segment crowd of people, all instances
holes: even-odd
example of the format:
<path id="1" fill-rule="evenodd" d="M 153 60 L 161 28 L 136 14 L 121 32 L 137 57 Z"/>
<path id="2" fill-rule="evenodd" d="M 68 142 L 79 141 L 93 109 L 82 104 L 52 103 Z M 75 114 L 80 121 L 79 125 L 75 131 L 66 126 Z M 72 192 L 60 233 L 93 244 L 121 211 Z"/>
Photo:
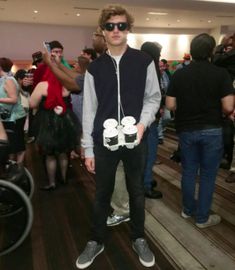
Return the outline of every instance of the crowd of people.
<path id="1" fill-rule="evenodd" d="M 142 265 L 149 268 L 155 264 L 155 256 L 149 247 L 144 234 L 145 213 L 144 215 L 145 197 L 152 199 L 161 199 L 164 195 L 155 188 L 157 184 L 153 177 L 152 169 L 156 160 L 158 144 L 164 143 L 164 128 L 173 118 L 179 138 L 179 160 L 182 166 L 182 192 L 183 198 L 181 216 L 186 219 L 193 216 L 197 227 L 204 228 L 218 224 L 221 219 L 217 214 L 209 215 L 210 211 L 218 168 L 224 159 L 231 173 L 226 181 L 231 183 L 235 182 L 234 130 L 235 34 L 228 35 L 223 39 L 222 44 L 216 47 L 215 39 L 205 32 L 193 38 L 190 47 L 190 53 L 185 54 L 182 63 L 173 62 L 174 70 L 170 69 L 166 59 L 161 59 L 161 44 L 154 42 L 145 42 L 139 50 L 127 46 L 127 37 L 133 26 L 134 19 L 126 9 L 116 4 L 103 9 L 100 16 L 97 30 L 92 37 L 93 47 L 84 49 L 78 57 L 76 62 L 72 67 L 63 57 L 63 45 L 58 41 L 54 40 L 48 43 L 50 48 L 33 54 L 33 63 L 37 68 L 28 71 L 18 70 L 15 75 L 11 73 L 13 62 L 7 58 L 0 58 L 0 149 L 1 165 L 8 155 L 8 159 L 13 160 L 20 166 L 24 164 L 25 148 L 25 128 L 28 132 L 29 142 L 35 141 L 44 164 L 48 182 L 40 188 L 44 191 L 54 191 L 59 183 L 68 184 L 67 171 L 70 158 L 82 158 L 88 171 L 95 176 L 96 186 L 90 239 L 76 261 L 76 266 L 80 269 L 87 268 L 104 249 L 106 226 L 113 226 L 130 220 L 132 247 L 137 254 Z M 108 130 L 113 135 L 106 139 L 104 133 L 105 123 L 108 118 L 117 124 Z M 126 136 L 125 130 L 131 130 L 130 126 L 125 126 L 123 119 L 132 117 L 135 129 Z M 195 198 L 196 177 L 199 173 L 200 180 L 198 198 Z"/>

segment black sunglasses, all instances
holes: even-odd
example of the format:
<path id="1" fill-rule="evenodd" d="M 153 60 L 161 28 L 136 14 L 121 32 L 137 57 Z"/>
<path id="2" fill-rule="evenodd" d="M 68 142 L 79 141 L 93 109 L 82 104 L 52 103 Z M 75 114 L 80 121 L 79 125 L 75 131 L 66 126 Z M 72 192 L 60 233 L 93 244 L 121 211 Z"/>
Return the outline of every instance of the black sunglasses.
<path id="1" fill-rule="evenodd" d="M 113 31 L 115 27 L 116 25 L 119 31 L 124 31 L 128 28 L 128 24 L 125 22 L 111 23 L 112 22 L 104 24 L 104 29 L 108 31 Z"/>

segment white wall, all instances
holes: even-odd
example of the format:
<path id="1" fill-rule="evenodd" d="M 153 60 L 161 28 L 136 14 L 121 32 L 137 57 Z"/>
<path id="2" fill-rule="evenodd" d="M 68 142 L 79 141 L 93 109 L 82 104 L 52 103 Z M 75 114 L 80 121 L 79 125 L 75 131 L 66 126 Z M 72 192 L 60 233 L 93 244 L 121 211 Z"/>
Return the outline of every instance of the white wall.
<path id="1" fill-rule="evenodd" d="M 35 51 L 42 50 L 43 46 L 42 45 L 43 41 L 47 41 L 58 40 L 63 44 L 64 48 L 64 52 L 65 58 L 70 60 L 75 59 L 75 57 L 79 55 L 81 51 L 85 46 L 90 47 L 92 34 L 95 30 L 94 28 L 84 27 L 58 26 L 38 24 L 9 23 L 8 23 L 0 22 L 0 57 L 7 57 L 16 60 L 31 60 L 31 56 Z"/>
<path id="2" fill-rule="evenodd" d="M 1 39 L 0 44 L 0 57 L 8 57 L 14 60 L 31 60 L 31 56 L 35 51 L 42 50 L 42 42 L 56 40 L 60 41 L 64 47 L 64 54 L 66 59 L 71 60 L 75 59 L 80 53 L 85 46 L 90 47 L 91 43 L 92 32 L 95 31 L 95 28 L 87 27 L 59 26 L 39 24 L 9 23 L 0 22 L 0 35 Z M 194 29 L 177 29 L 171 28 L 167 29 L 147 28 L 134 28 L 135 34 L 130 34 L 128 41 L 129 45 L 139 49 L 144 41 L 157 41 L 163 46 L 162 57 L 171 60 L 177 59 L 181 60 L 184 54 L 189 52 L 189 46 L 190 42 L 195 35 L 206 30 Z"/>
<path id="3" fill-rule="evenodd" d="M 162 34 L 130 34 L 128 38 L 128 44 L 131 46 L 139 49 L 144 42 L 149 41 L 153 42 L 157 42 L 162 45 L 161 58 L 164 58 L 168 60 L 182 60 L 184 55 L 184 53 L 189 53 L 190 49 L 190 43 L 192 39 L 195 35 L 190 35 Z"/>

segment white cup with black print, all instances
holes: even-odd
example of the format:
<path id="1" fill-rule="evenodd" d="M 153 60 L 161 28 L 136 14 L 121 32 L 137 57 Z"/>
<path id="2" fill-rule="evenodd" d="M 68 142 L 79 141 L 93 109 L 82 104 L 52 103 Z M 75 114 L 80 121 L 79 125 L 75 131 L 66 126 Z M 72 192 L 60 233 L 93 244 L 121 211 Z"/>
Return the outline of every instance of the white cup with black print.
<path id="1" fill-rule="evenodd" d="M 122 131 L 124 135 L 125 142 L 127 147 L 130 146 L 132 149 L 134 146 L 135 141 L 136 143 L 137 137 L 137 129 L 136 125 L 129 125 L 125 126 L 122 130 Z M 133 146 L 131 145 L 132 143 L 133 145 Z"/>
<path id="2" fill-rule="evenodd" d="M 119 144 L 118 137 L 118 131 L 116 127 L 117 127 L 118 123 L 115 119 L 111 118 L 104 121 L 103 126 L 105 128 L 103 132 L 104 146 L 108 146 L 108 148 L 112 147 L 112 150 L 116 150 L 115 146 L 119 147 L 118 146 L 118 142 Z"/>
<path id="3" fill-rule="evenodd" d="M 117 145 L 118 145 L 118 130 L 115 128 L 108 128 L 104 130 L 104 144 L 106 144 L 111 147 Z"/>

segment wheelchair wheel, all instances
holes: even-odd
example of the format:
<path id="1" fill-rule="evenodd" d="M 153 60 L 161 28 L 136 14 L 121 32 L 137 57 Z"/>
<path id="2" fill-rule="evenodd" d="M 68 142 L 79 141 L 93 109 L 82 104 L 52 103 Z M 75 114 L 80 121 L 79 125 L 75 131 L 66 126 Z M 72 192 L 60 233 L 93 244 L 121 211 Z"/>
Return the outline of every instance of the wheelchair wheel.
<path id="1" fill-rule="evenodd" d="M 34 191 L 35 186 L 34 185 L 34 181 L 32 176 L 28 169 L 25 166 L 24 168 L 25 174 L 25 179 L 23 183 L 22 181 L 22 185 L 19 186 L 25 191 L 25 192 L 30 199 L 32 199 L 32 198 Z"/>
<path id="2" fill-rule="evenodd" d="M 30 199 L 32 198 L 34 191 L 34 181 L 32 176 L 28 169 L 26 167 L 22 167 L 18 165 L 15 161 L 8 161 L 8 163 L 6 167 L 7 169 L 7 177 L 5 178 L 7 181 L 12 183 L 16 185 L 22 189 Z"/>
<path id="3" fill-rule="evenodd" d="M 25 193 L 20 188 L 13 184 L 4 180 L 0 180 L 0 256 L 4 255 L 12 251 L 18 247 L 25 239 L 29 233 L 32 225 L 33 219 L 33 213 L 32 206 L 29 199 Z M 13 212 L 15 214 L 9 214 Z"/>

